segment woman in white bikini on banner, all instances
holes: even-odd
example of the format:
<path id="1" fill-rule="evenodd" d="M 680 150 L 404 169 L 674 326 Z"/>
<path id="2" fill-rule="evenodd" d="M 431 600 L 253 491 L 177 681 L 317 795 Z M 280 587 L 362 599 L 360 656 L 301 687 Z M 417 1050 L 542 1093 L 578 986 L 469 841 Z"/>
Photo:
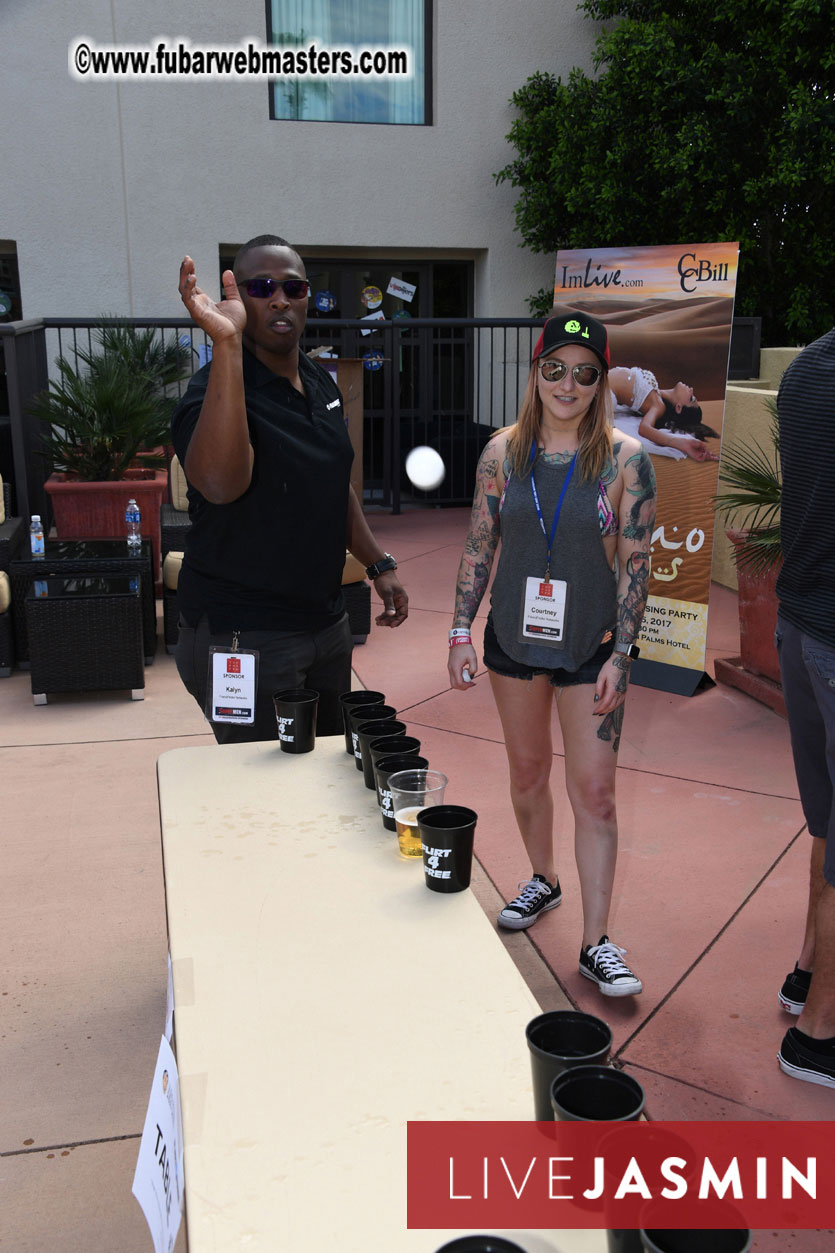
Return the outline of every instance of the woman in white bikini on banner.
<path id="1" fill-rule="evenodd" d="M 551 711 L 555 699 L 564 741 L 566 786 L 575 824 L 575 853 L 581 888 L 584 922 L 579 969 L 608 997 L 640 993 L 642 983 L 622 959 L 626 950 L 609 941 L 609 914 L 617 852 L 615 771 L 629 676 L 647 596 L 650 540 L 655 516 L 655 481 L 649 457 L 638 441 L 612 428 L 606 326 L 585 314 L 574 312 L 549 319 L 537 344 L 519 420 L 490 439 L 479 461 L 470 529 L 459 568 L 449 654 L 451 687 L 465 691 L 479 669 L 469 630 L 486 589 L 500 538 L 502 544 L 484 639 L 484 659 L 505 736 L 512 802 L 533 875 L 498 916 L 500 926 L 524 930 L 562 900 L 555 862 L 553 826 Z"/>
<path id="2" fill-rule="evenodd" d="M 668 389 L 659 388 L 655 374 L 641 367 L 616 367 L 609 370 L 608 381 L 616 407 L 615 422 L 630 421 L 634 414 L 639 420 L 633 433 L 649 442 L 648 452 L 672 451 L 675 456 L 686 456 L 697 461 L 719 461 L 719 455 L 708 448 L 705 439 L 718 437 L 718 433 L 702 421 L 702 410 L 690 385 L 680 381 Z"/>

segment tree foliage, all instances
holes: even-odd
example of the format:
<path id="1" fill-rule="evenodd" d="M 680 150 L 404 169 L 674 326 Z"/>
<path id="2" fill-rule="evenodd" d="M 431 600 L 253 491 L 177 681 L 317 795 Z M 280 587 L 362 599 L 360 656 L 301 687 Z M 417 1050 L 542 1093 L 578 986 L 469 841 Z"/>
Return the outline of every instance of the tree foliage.
<path id="1" fill-rule="evenodd" d="M 580 6 L 590 19 L 605 23 L 597 39 L 593 77 L 575 67 L 566 82 L 545 72 L 536 73 L 511 99 L 520 112 L 508 136 L 518 155 L 495 177 L 520 189 L 515 221 L 526 245 L 534 251 L 738 240 L 741 245 L 736 314 L 762 317 L 764 344 L 808 342 L 835 323 L 835 27 L 831 0 L 587 0 Z M 544 290 L 532 299 L 532 309 L 551 305 L 551 292 Z"/>

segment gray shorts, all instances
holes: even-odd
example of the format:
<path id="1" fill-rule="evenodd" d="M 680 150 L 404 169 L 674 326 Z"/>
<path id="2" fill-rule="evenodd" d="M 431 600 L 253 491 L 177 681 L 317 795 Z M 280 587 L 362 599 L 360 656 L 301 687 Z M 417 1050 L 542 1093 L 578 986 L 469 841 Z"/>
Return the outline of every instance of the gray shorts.
<path id="1" fill-rule="evenodd" d="M 335 625 L 311 633 L 252 630 L 239 632 L 239 648 L 259 650 L 255 724 L 238 726 L 230 723 L 211 723 L 212 730 L 218 743 L 245 742 L 277 739 L 277 724 L 272 697 L 278 690 L 305 687 L 318 691 L 317 735 L 344 734 L 339 696 L 351 689 L 352 638 L 347 613 Z M 205 615 L 195 627 L 189 627 L 181 617 L 175 657 L 177 668 L 183 683 L 205 713 L 210 645 L 230 648 L 231 632 L 212 634 Z"/>
<path id="2" fill-rule="evenodd" d="M 789 724 L 793 757 L 803 811 L 811 836 L 826 840 L 824 875 L 827 882 L 835 888 L 835 648 L 813 638 L 778 615 L 775 638 L 780 664 L 783 689 Z"/>

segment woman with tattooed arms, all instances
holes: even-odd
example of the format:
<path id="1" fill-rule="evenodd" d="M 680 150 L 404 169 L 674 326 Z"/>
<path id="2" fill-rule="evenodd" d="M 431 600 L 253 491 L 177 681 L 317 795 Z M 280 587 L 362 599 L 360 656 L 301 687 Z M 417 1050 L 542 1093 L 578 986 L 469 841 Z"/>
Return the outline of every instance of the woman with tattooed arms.
<path id="1" fill-rule="evenodd" d="M 514 812 L 534 875 L 498 916 L 500 926 L 522 930 L 562 902 L 553 841 L 551 710 L 555 699 L 564 742 L 566 787 L 575 822 L 575 853 L 581 887 L 584 929 L 578 969 L 608 997 L 641 993 L 642 984 L 622 959 L 626 950 L 609 941 L 608 922 L 617 851 L 615 773 L 629 674 L 647 596 L 650 540 L 655 518 L 655 483 L 649 457 L 638 441 L 612 429 L 606 326 L 581 312 L 550 318 L 536 346 L 525 396 L 516 424 L 495 434 L 479 461 L 470 530 L 459 568 L 449 654 L 451 686 L 464 692 L 479 668 L 469 631 L 487 584 L 500 539 L 501 549 L 484 636 L 484 660 L 504 731 Z"/>

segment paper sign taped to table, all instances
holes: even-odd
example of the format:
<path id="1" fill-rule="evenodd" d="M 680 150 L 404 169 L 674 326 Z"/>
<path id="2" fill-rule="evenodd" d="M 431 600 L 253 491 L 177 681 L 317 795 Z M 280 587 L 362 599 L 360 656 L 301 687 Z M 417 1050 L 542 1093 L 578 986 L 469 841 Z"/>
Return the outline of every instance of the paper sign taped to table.
<path id="1" fill-rule="evenodd" d="M 173 979 L 173 974 L 171 958 L 169 952 L 168 957 L 168 978 L 165 1021 L 164 1035 L 169 1044 L 171 1043 L 173 1032 L 174 998 Z"/>
<path id="2" fill-rule="evenodd" d="M 148 1109 L 146 1115 L 132 1189 L 145 1215 L 153 1240 L 155 1253 L 173 1253 L 182 1216 L 184 1193 L 183 1168 L 183 1146 L 178 1074 L 175 1057 L 164 1035 L 161 1040 Z"/>

